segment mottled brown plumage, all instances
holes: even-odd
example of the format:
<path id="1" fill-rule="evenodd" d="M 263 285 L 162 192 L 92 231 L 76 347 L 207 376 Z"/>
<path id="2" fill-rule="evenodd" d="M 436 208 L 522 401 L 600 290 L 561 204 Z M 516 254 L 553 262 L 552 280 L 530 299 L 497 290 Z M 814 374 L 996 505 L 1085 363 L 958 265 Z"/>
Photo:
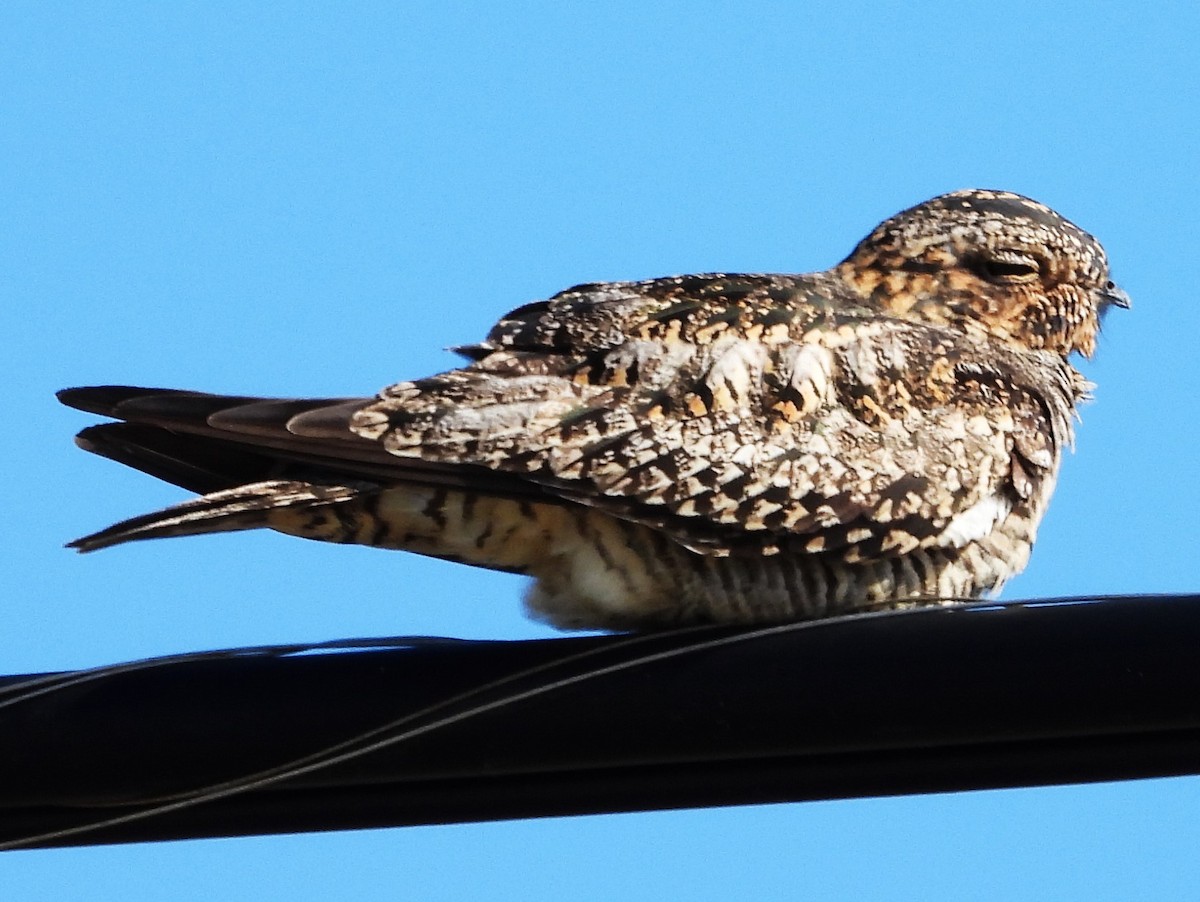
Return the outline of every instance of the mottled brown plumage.
<path id="1" fill-rule="evenodd" d="M 262 527 L 312 538 L 398 548 L 536 577 L 529 603 L 534 613 L 561 626 L 633 628 L 699 621 L 764 622 L 816 616 L 867 606 L 977 597 L 998 588 L 1025 564 L 1072 431 L 1074 411 L 1090 387 L 1066 359 L 1072 352 L 1093 353 L 1101 313 L 1128 300 L 1110 280 L 1104 252 L 1093 238 L 1040 203 L 1009 193 L 975 190 L 936 197 L 880 224 L 839 266 L 810 275 L 694 275 L 637 282 L 582 285 L 508 313 L 482 343 L 459 348 L 469 366 L 388 388 L 373 400 L 260 400 L 148 389 L 74 389 L 60 395 L 67 404 L 127 421 L 85 429 L 80 445 L 207 495 L 166 511 L 137 518 L 73 543 L 83 551 L 140 538 Z"/>

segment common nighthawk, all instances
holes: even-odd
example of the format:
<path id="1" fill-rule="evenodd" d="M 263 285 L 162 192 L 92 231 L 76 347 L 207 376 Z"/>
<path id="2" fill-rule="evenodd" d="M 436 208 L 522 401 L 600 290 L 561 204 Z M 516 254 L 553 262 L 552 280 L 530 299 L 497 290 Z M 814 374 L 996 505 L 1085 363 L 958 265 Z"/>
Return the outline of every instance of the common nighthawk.
<path id="1" fill-rule="evenodd" d="M 1128 297 L 1110 280 L 1104 250 L 1090 235 L 1042 204 L 1012 193 L 969 189 L 933 198 L 882 223 L 833 269 L 805 275 L 711 274 L 581 285 L 507 313 L 483 342 L 456 349 L 470 362 L 462 368 L 387 388 L 374 399 L 282 400 L 127 387 L 79 388 L 59 393 L 67 405 L 125 421 L 86 428 L 77 439 L 82 447 L 205 495 L 172 508 L 132 519 L 71 543 L 84 552 L 131 540 L 265 527 L 307 538 L 401 549 L 535 577 L 527 603 L 534 614 L 562 627 L 643 628 L 690 622 L 768 622 L 820 616 L 870 606 L 980 597 L 1024 568 L 1071 436 L 1074 411 L 1091 387 L 1067 360 L 1072 351 L 1092 355 L 1101 316 L 1109 305 L 1128 306 Z"/>

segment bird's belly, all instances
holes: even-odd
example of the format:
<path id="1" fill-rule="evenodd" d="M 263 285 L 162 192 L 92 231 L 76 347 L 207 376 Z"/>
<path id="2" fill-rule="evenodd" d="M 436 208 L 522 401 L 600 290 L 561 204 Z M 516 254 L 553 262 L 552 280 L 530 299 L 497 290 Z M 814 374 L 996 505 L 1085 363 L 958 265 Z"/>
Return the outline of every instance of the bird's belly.
<path id="1" fill-rule="evenodd" d="M 903 554 L 850 562 L 835 553 L 792 552 L 771 555 L 719 556 L 699 554 L 681 546 L 656 531 L 589 511 L 574 520 L 573 529 L 555 536 L 554 553 L 528 571 L 537 579 L 526 600 L 531 614 L 562 628 L 640 629 L 694 623 L 766 623 L 817 618 L 859 610 L 946 603 L 974 599 L 997 590 L 1027 563 L 1032 540 L 1024 522 L 1008 518 L 992 533 L 958 547 L 925 547 Z"/>
<path id="2" fill-rule="evenodd" d="M 282 531 L 311 538 L 399 549 L 488 568 L 527 574 L 535 579 L 526 600 L 532 615 L 565 629 L 641 629 L 693 623 L 765 623 L 816 618 L 858 610 L 973 599 L 997 588 L 1026 563 L 1032 538 L 1026 518 L 1010 515 L 989 534 L 959 547 L 922 547 L 908 553 L 850 562 L 835 552 L 716 556 L 693 552 L 650 527 L 628 522 L 588 507 L 484 496 L 450 489 L 403 486 L 364 496 L 358 503 L 335 506 L 319 521 L 311 517 L 276 518 L 270 525 Z"/>

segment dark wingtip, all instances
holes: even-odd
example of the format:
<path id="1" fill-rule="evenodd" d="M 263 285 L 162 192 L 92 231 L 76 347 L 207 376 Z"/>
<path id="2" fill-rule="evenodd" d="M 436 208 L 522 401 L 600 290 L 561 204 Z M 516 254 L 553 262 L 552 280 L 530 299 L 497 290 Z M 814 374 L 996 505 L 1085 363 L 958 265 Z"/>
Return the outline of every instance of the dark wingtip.
<path id="1" fill-rule="evenodd" d="M 115 447 L 112 438 L 114 434 L 118 437 L 123 433 L 126 424 L 104 423 L 86 427 L 75 436 L 74 441 L 77 447 L 94 454 L 116 460 L 121 463 L 125 463 L 124 457 L 116 454 L 120 446 Z"/>
<path id="2" fill-rule="evenodd" d="M 121 539 L 116 537 L 117 531 L 114 526 L 109 528 L 77 538 L 69 542 L 65 543 L 64 547 L 75 551 L 81 554 L 85 554 L 121 543 Z"/>
<path id="3" fill-rule="evenodd" d="M 128 529 L 129 520 L 115 525 L 104 530 L 84 536 L 66 543 L 64 547 L 75 551 L 81 554 L 86 554 L 99 550 L 142 538 Z"/>
<path id="4" fill-rule="evenodd" d="M 57 399 L 65 405 L 85 412 L 111 416 L 118 405 L 135 397 L 163 392 L 169 390 L 116 385 L 69 387 L 56 392 Z"/>

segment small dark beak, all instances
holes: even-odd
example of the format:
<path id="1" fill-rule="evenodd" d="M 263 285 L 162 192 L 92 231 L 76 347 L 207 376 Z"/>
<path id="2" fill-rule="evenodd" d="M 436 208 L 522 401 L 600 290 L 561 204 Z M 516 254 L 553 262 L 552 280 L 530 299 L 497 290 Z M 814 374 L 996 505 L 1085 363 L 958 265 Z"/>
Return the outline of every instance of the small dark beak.
<path id="1" fill-rule="evenodd" d="M 1131 300 L 1128 294 L 1113 282 L 1108 280 L 1102 292 L 1102 307 L 1116 306 L 1125 309 L 1131 309 Z"/>

